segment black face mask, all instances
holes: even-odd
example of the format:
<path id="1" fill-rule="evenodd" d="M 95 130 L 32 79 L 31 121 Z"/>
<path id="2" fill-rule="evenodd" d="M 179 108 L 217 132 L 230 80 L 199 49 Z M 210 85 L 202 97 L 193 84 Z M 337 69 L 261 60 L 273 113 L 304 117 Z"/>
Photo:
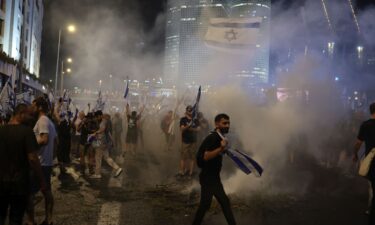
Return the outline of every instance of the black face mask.
<path id="1" fill-rule="evenodd" d="M 229 132 L 229 128 L 221 128 L 219 129 L 222 134 L 227 134 Z"/>

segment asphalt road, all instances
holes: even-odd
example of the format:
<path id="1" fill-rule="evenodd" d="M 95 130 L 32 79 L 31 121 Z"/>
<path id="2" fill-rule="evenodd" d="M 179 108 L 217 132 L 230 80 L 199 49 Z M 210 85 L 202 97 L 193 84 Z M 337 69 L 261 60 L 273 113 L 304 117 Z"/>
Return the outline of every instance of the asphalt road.
<path id="1" fill-rule="evenodd" d="M 136 157 L 128 154 L 122 164 L 125 172 L 118 178 L 114 178 L 109 167 L 104 166 L 102 180 L 93 180 L 85 176 L 78 176 L 76 168 L 77 163 L 73 163 L 68 170 L 68 174 L 64 175 L 59 174 L 59 169 L 55 169 L 56 174 L 53 178 L 53 191 L 55 199 L 55 210 L 54 220 L 56 225 L 183 225 L 191 224 L 199 198 L 199 186 L 196 179 L 176 179 L 175 175 L 178 167 L 178 153 L 164 152 L 157 155 L 150 152 L 139 152 Z M 288 172 L 289 176 L 277 179 L 271 184 L 279 187 L 287 186 L 292 182 L 302 182 L 300 178 L 305 176 L 307 170 L 311 177 L 306 191 L 302 195 L 295 191 L 274 194 L 260 190 L 254 191 L 245 196 L 236 194 L 230 196 L 234 213 L 239 225 L 268 225 L 277 224 L 300 225 L 331 225 L 335 224 L 346 225 L 354 225 L 366 224 L 367 217 L 364 213 L 367 206 L 367 184 L 365 179 L 352 175 L 345 175 L 337 168 L 325 168 L 312 161 L 311 162 L 283 167 L 283 172 Z M 227 224 L 218 204 L 214 201 L 210 210 L 204 219 L 204 224 L 215 225 Z M 37 222 L 41 222 L 43 218 L 43 203 L 40 193 L 36 209 Z"/>

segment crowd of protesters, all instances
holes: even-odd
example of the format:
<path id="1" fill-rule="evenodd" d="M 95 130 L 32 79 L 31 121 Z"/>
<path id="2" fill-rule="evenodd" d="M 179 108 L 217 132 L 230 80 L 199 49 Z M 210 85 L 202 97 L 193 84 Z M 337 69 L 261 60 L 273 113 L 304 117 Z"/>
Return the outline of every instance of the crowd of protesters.
<path id="1" fill-rule="evenodd" d="M 75 159 L 79 163 L 79 174 L 95 180 L 102 179 L 102 163 L 103 159 L 112 169 L 112 176 L 118 177 L 122 174 L 121 159 L 130 156 L 136 156 L 138 151 L 144 149 L 143 130 L 154 132 L 156 128 L 160 135 L 165 135 L 164 144 L 165 152 L 170 152 L 178 149 L 180 162 L 177 171 L 177 178 L 191 180 L 195 173 L 196 158 L 198 147 L 214 127 L 204 116 L 202 111 L 193 116 L 193 106 L 189 105 L 185 107 L 184 116 L 178 115 L 177 108 L 160 111 L 147 111 L 145 105 L 133 110 L 127 103 L 124 115 L 118 112 L 111 114 L 104 113 L 100 110 L 92 110 L 86 113 L 78 110 L 73 114 L 63 113 L 61 101 L 52 106 L 44 96 L 35 99 L 31 106 L 20 104 L 15 108 L 13 115 L 1 121 L 0 130 L 0 146 L 4 146 L 0 151 L 0 225 L 4 223 L 9 206 L 9 222 L 13 224 L 35 224 L 34 213 L 34 196 L 39 190 L 43 193 L 45 205 L 45 218 L 42 224 L 53 224 L 53 209 L 54 201 L 51 189 L 51 179 L 55 165 L 61 174 L 67 173 L 67 169 Z M 334 166 L 341 167 L 341 161 L 350 157 L 356 134 L 361 123 L 366 117 L 359 112 L 354 112 L 351 117 L 337 124 L 336 128 L 322 145 L 331 150 L 326 152 L 321 156 L 321 163 L 328 168 Z M 298 152 L 309 148 L 308 138 L 300 131 L 290 137 L 290 143 L 285 147 L 289 150 L 286 159 L 291 164 L 299 163 Z M 22 223 L 25 214 L 24 223 Z"/>

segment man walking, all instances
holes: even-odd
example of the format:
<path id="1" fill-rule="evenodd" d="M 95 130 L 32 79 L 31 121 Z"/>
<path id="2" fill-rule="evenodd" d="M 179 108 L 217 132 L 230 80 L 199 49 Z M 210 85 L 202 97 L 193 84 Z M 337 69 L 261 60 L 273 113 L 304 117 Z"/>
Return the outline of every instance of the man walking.
<path id="1" fill-rule="evenodd" d="M 365 143 L 365 155 L 367 155 L 374 147 L 375 149 L 375 103 L 370 104 L 370 113 L 371 115 L 369 120 L 365 121 L 361 124 L 357 138 L 357 140 L 354 147 L 354 155 L 353 160 L 356 162 L 358 159 L 358 152 L 363 142 Z M 371 183 L 372 189 L 372 193 L 375 193 L 375 161 L 373 160 L 370 166 L 370 168 L 367 176 Z M 371 225 L 375 225 L 375 200 L 373 197 L 370 211 L 369 224 Z"/>
<path id="2" fill-rule="evenodd" d="M 21 225 L 26 208 L 29 195 L 29 188 L 30 182 L 29 173 L 31 168 L 38 178 L 42 192 L 45 193 L 46 185 L 43 177 L 41 168 L 37 153 L 38 146 L 32 128 L 25 126 L 32 117 L 27 105 L 23 104 L 19 104 L 15 109 L 14 113 L 8 124 L 0 127 L 0 212 L 0 225 L 4 225 L 5 223 L 7 213 L 9 207 L 9 225 Z"/>
<path id="3" fill-rule="evenodd" d="M 205 214 L 209 209 L 212 201 L 212 197 L 215 196 L 222 208 L 225 217 L 229 225 L 235 225 L 236 223 L 231 209 L 229 200 L 223 188 L 220 177 L 220 173 L 222 165 L 222 155 L 224 152 L 228 143 L 227 139 L 222 139 L 222 135 L 228 133 L 230 125 L 229 115 L 223 114 L 218 114 L 215 118 L 215 131 L 211 133 L 205 138 L 200 147 L 197 154 L 197 162 L 201 170 L 199 177 L 201 188 L 201 193 L 200 204 L 195 216 L 193 223 L 193 225 L 200 225 L 203 219 Z"/>
<path id="4" fill-rule="evenodd" d="M 113 168 L 114 172 L 114 176 L 117 177 L 122 173 L 122 168 L 119 167 L 113 160 L 109 155 L 109 148 L 108 135 L 109 130 L 107 126 L 107 121 L 103 118 L 103 114 L 102 111 L 98 111 L 94 113 L 99 124 L 99 129 L 92 135 L 95 135 L 97 140 L 93 142 L 93 146 L 95 150 L 95 174 L 92 175 L 91 178 L 96 179 L 100 179 L 101 177 L 101 169 L 102 159 L 104 158 L 105 161 Z"/>

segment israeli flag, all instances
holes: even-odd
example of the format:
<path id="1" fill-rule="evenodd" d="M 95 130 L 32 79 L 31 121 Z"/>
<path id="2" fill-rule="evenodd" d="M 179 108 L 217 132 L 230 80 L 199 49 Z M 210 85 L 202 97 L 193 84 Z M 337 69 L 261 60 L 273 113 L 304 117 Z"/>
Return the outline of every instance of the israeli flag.
<path id="1" fill-rule="evenodd" d="M 201 87 L 200 85 L 198 91 L 197 95 L 195 105 L 194 103 L 192 114 L 193 122 L 194 124 L 194 120 L 196 120 L 198 116 L 199 108 L 199 104 L 201 96 Z"/>
<path id="2" fill-rule="evenodd" d="M 124 94 L 124 99 L 126 99 L 129 93 L 129 80 L 127 80 L 127 81 Z"/>
<path id="3" fill-rule="evenodd" d="M 12 81 L 12 74 L 8 79 L 4 87 L 0 93 L 0 103 L 2 111 L 2 113 L 6 114 L 10 114 L 13 112 L 16 105 L 16 96 L 13 88 Z"/>
<path id="4" fill-rule="evenodd" d="M 205 36 L 205 42 L 207 46 L 216 49 L 216 50 L 236 52 L 236 51 L 240 52 L 252 48 L 256 47 L 257 43 L 260 42 L 260 37 L 259 33 L 262 20 L 262 17 L 255 17 L 253 18 L 211 18 L 208 29 Z"/>
<path id="5" fill-rule="evenodd" d="M 261 176 L 263 172 L 263 168 L 254 160 L 248 155 L 242 151 L 235 149 L 230 148 L 226 149 L 225 154 L 235 163 L 238 168 L 246 174 L 249 175 L 247 174 L 253 173 L 256 177 L 260 177 Z M 221 133 L 217 131 L 218 135 L 223 139 L 225 139 L 225 138 Z"/>
<path id="6" fill-rule="evenodd" d="M 256 176 L 259 177 L 262 175 L 263 171 L 262 167 L 254 160 L 249 156 L 247 154 L 236 149 L 232 149 L 230 148 L 226 150 L 226 154 L 233 160 L 240 170 L 241 169 L 244 173 L 248 174 L 252 173 Z"/>
<path id="7" fill-rule="evenodd" d="M 87 139 L 87 143 L 90 144 L 91 144 L 96 140 L 96 136 L 94 135 L 89 135 Z"/>
<path id="8" fill-rule="evenodd" d="M 101 89 L 98 94 L 98 97 L 95 108 L 94 107 L 94 111 L 98 111 L 99 110 L 103 111 L 104 109 L 105 103 L 102 99 Z"/>

